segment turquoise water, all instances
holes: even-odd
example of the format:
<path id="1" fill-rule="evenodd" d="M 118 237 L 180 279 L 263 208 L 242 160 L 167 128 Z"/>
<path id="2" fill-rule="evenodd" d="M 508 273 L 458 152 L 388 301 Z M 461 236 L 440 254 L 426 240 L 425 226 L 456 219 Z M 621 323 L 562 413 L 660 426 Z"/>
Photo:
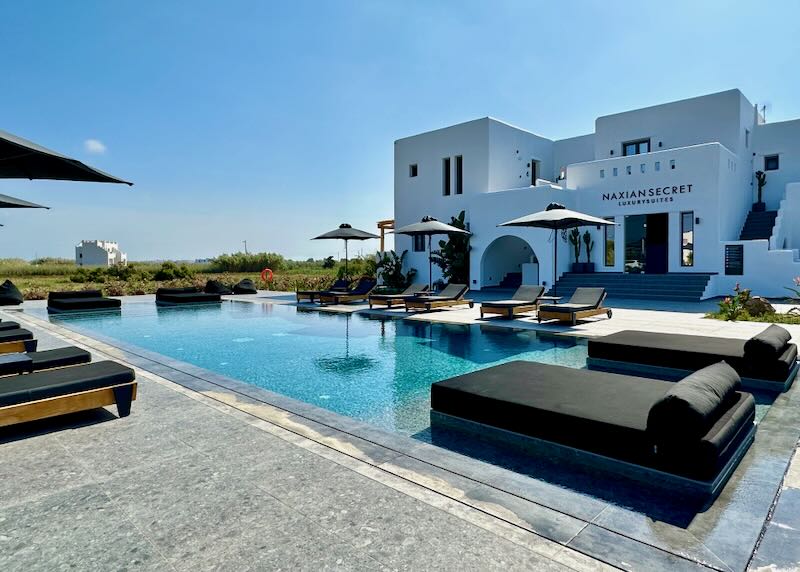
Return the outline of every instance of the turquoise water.
<path id="1" fill-rule="evenodd" d="M 298 309 L 293 306 L 226 301 L 220 305 L 185 308 L 156 308 L 154 304 L 124 304 L 121 314 L 87 314 L 50 316 L 51 320 L 62 325 L 120 340 L 212 371 L 406 435 L 418 434 L 429 426 L 430 385 L 435 381 L 516 359 L 578 367 L 585 367 L 586 345 L 580 340 L 479 325 L 466 326 L 423 323 L 405 320 L 372 319 L 359 315 L 344 315 Z"/>

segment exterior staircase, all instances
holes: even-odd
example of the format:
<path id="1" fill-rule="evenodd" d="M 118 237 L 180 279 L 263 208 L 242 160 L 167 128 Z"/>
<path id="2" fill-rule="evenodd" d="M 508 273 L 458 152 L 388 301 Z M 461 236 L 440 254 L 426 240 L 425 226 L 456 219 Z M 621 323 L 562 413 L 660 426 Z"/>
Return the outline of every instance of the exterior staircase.
<path id="1" fill-rule="evenodd" d="M 498 285 L 501 288 L 511 288 L 515 289 L 519 287 L 522 283 L 522 272 L 512 272 L 505 275 Z"/>
<path id="2" fill-rule="evenodd" d="M 760 212 L 750 211 L 740 234 L 739 240 L 761 240 L 759 239 L 769 240 L 772 234 L 778 212 L 776 211 L 766 211 Z"/>
<path id="3" fill-rule="evenodd" d="M 564 273 L 557 282 L 557 295 L 563 297 L 562 302 L 567 301 L 577 287 L 604 287 L 609 297 L 628 299 L 681 301 L 692 302 L 700 301 L 712 274 L 702 273 L 641 274 L 597 272 L 595 273 Z"/>

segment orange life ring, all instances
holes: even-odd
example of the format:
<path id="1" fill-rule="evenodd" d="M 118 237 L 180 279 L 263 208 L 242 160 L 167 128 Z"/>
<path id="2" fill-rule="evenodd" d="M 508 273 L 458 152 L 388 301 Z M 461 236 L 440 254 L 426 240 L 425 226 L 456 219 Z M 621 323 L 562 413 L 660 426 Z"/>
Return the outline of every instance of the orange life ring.
<path id="1" fill-rule="evenodd" d="M 273 272 L 272 270 L 268 268 L 264 268 L 261 273 L 261 279 L 266 283 L 268 283 L 272 282 L 273 278 Z"/>

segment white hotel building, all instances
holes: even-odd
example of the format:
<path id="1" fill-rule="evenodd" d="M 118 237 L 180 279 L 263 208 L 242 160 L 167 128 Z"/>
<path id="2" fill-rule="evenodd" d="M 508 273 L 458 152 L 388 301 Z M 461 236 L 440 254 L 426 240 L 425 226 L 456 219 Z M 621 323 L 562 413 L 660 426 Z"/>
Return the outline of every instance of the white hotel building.
<path id="1" fill-rule="evenodd" d="M 654 287 L 653 298 L 670 291 L 679 294 L 684 284 L 701 282 L 695 298 L 729 294 L 737 282 L 764 296 L 783 296 L 800 269 L 800 119 L 767 124 L 756 108 L 738 89 L 597 118 L 594 133 L 562 140 L 552 140 L 488 117 L 397 140 L 395 144 L 395 223 L 398 228 L 430 215 L 447 222 L 464 209 L 471 233 L 471 288 L 478 289 L 516 281 L 552 285 L 552 232 L 541 229 L 498 227 L 499 223 L 542 209 L 552 202 L 616 222 L 608 230 L 589 228 L 595 242 L 591 257 L 596 276 L 565 275 L 574 261 L 571 245 L 559 238 L 558 274 L 566 281 L 628 283 L 623 292 Z M 424 244 L 409 237 L 396 236 L 396 251 L 409 250 L 406 264 L 427 278 L 427 262 Z M 754 207 L 757 197 L 756 171 L 766 172 L 762 208 Z M 434 265 L 434 281 L 440 276 Z M 585 246 L 580 261 L 585 262 Z"/>

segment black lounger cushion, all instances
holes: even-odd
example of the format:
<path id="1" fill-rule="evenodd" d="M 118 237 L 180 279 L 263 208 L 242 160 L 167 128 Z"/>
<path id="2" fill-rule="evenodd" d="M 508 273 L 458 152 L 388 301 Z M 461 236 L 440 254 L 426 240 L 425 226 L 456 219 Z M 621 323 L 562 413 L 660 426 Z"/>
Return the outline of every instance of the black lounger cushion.
<path id="1" fill-rule="evenodd" d="M 207 293 L 226 294 L 224 295 L 232 294 L 233 290 L 231 288 L 220 281 L 216 280 L 208 280 L 204 289 L 204 292 Z"/>
<path id="2" fill-rule="evenodd" d="M 655 442 L 682 441 L 696 440 L 707 432 L 728 404 L 728 401 L 741 385 L 739 374 L 725 362 L 720 362 L 695 372 L 674 384 L 660 400 L 652 406 L 648 414 L 647 430 L 653 437 Z"/>
<path id="3" fill-rule="evenodd" d="M 20 305 L 23 301 L 23 296 L 19 289 L 9 280 L 5 280 L 0 286 L 0 306 L 11 305 Z"/>
<path id="4" fill-rule="evenodd" d="M 56 310 L 84 310 L 107 309 L 115 309 L 121 307 L 121 301 L 118 299 L 102 297 L 78 297 L 74 298 L 59 298 L 48 300 L 48 308 Z"/>
<path id="5" fill-rule="evenodd" d="M 763 331 L 745 342 L 744 347 L 744 357 L 749 360 L 774 360 L 780 357 L 784 352 L 791 339 L 791 334 L 785 329 L 777 325 L 772 324 Z"/>
<path id="6" fill-rule="evenodd" d="M 165 295 L 183 294 L 190 293 L 200 293 L 199 289 L 195 287 L 190 287 L 168 288 L 164 287 L 162 288 L 158 288 L 156 292 L 156 296 Z"/>
<path id="7" fill-rule="evenodd" d="M 233 294 L 257 294 L 257 289 L 253 281 L 249 278 L 245 278 L 238 282 L 233 288 Z"/>
<path id="8" fill-rule="evenodd" d="M 0 331 L 11 330 L 16 329 L 20 329 L 20 325 L 16 322 L 12 321 L 3 321 L 1 322 L 0 323 Z"/>
<path id="9" fill-rule="evenodd" d="M 59 291 L 49 292 L 48 297 L 48 301 L 82 298 L 102 298 L 102 294 L 100 290 L 81 290 L 79 291 Z"/>
<path id="10" fill-rule="evenodd" d="M 595 309 L 598 306 L 591 304 L 563 303 L 565 304 L 555 304 L 541 305 L 539 309 L 547 312 L 566 313 L 570 314 L 576 312 Z"/>
<path id="11" fill-rule="evenodd" d="M 92 360 L 90 353 L 73 345 L 61 348 L 41 351 L 31 351 L 26 353 L 6 354 L 0 356 L 0 375 L 4 376 L 69 366 L 88 363 Z M 12 359 L 6 361 L 2 358 L 16 356 L 23 358 L 16 361 Z"/>
<path id="12" fill-rule="evenodd" d="M 21 328 L 16 329 L 0 331 L 0 343 L 14 341 L 33 340 L 33 336 L 32 332 Z"/>
<path id="13" fill-rule="evenodd" d="M 116 362 L 108 361 L 103 361 L 94 363 L 21 375 L 5 379 L 0 382 L 0 407 L 13 405 L 90 390 L 98 389 L 131 382 L 135 380 L 135 375 L 133 370 Z"/>

